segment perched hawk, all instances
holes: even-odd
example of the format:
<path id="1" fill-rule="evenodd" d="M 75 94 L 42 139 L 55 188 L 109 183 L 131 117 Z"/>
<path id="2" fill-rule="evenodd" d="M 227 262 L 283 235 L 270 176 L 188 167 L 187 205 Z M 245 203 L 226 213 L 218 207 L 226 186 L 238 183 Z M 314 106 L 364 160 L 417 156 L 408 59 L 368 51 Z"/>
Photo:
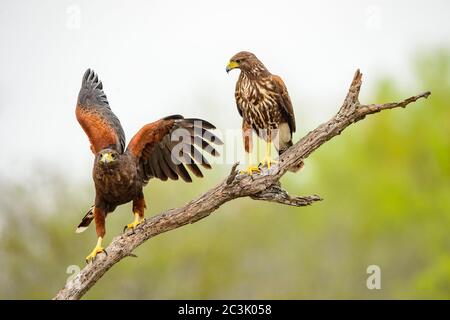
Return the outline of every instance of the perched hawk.
<path id="1" fill-rule="evenodd" d="M 251 160 L 252 144 L 252 131 L 256 132 L 258 136 L 267 142 L 264 163 L 270 168 L 271 164 L 277 162 L 271 158 L 271 144 L 275 141 L 275 147 L 280 154 L 292 146 L 292 136 L 296 129 L 295 119 L 292 104 L 286 86 L 279 76 L 271 74 L 259 59 L 252 53 L 243 51 L 238 53 L 231 58 L 229 63 L 226 68 L 227 72 L 238 67 L 241 71 L 236 86 L 235 93 L 235 97 L 238 110 L 243 119 L 242 127 L 245 150 L 249 155 Z M 250 163 L 246 171 L 250 175 L 254 172 L 259 172 L 259 166 Z"/>
<path id="2" fill-rule="evenodd" d="M 78 227 L 76 232 L 83 232 L 94 219 L 98 240 L 96 247 L 86 258 L 87 262 L 95 258 L 97 254 L 104 251 L 102 247 L 102 240 L 105 234 L 105 219 L 109 213 L 113 212 L 117 206 L 131 201 L 135 220 L 124 228 L 133 229 L 143 221 L 146 206 L 143 193 L 143 188 L 151 178 L 158 178 L 164 181 L 168 179 L 176 180 L 180 177 L 187 182 L 192 182 L 191 178 L 185 166 L 196 176 L 203 177 L 202 173 L 196 163 L 208 169 L 212 167 L 193 144 L 215 156 L 219 154 L 205 139 L 212 143 L 222 144 L 219 138 L 207 130 L 216 128 L 207 121 L 196 119 L 187 119 L 180 115 L 173 115 L 143 126 L 131 140 L 125 150 L 125 135 L 119 120 L 111 110 L 101 82 L 93 71 L 89 69 L 84 74 L 76 108 L 76 116 L 78 121 L 90 140 L 91 149 L 95 156 L 93 171 L 93 177 L 96 193 L 95 204 L 82 220 Z"/>

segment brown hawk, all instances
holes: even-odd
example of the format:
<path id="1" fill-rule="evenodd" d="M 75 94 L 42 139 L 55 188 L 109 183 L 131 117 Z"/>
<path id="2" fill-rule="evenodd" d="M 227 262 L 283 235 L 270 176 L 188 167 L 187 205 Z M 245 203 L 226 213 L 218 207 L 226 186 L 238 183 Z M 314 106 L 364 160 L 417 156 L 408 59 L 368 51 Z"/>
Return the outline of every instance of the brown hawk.
<path id="1" fill-rule="evenodd" d="M 209 169 L 210 165 L 203 155 L 194 145 L 215 156 L 219 154 L 207 141 L 217 144 L 222 144 L 219 138 L 208 130 L 216 128 L 210 123 L 201 119 L 185 118 L 180 115 L 173 115 L 143 126 L 131 140 L 125 150 L 125 135 L 119 120 L 111 110 L 101 82 L 95 72 L 89 69 L 84 74 L 76 108 L 76 116 L 78 121 L 90 140 L 91 149 L 95 156 L 93 171 L 93 177 L 96 192 L 94 205 L 82 220 L 78 227 L 76 232 L 83 232 L 94 219 L 98 240 L 94 249 L 86 258 L 87 262 L 95 258 L 97 254 L 105 251 L 102 247 L 102 240 L 105 234 L 105 219 L 109 213 L 113 212 L 117 206 L 131 201 L 135 220 L 124 228 L 133 229 L 143 221 L 146 206 L 143 193 L 143 188 L 151 178 L 157 178 L 164 181 L 168 179 L 176 180 L 180 177 L 187 182 L 193 182 L 186 167 L 197 177 L 204 177 L 197 164 Z"/>
<path id="2" fill-rule="evenodd" d="M 258 136 L 266 141 L 266 150 L 264 162 L 270 169 L 271 164 L 277 162 L 271 156 L 271 145 L 273 141 L 275 146 L 280 155 L 292 145 L 292 136 L 296 129 L 295 119 L 292 104 L 286 87 L 283 81 L 279 76 L 271 74 L 259 59 L 252 53 L 243 51 L 238 53 L 231 58 L 226 68 L 227 72 L 238 67 L 241 71 L 236 86 L 235 93 L 235 97 L 238 110 L 243 119 L 242 127 L 245 150 L 251 160 L 252 144 L 252 131 L 256 132 Z M 259 172 L 259 166 L 250 163 L 245 172 L 251 175 L 254 172 Z"/>

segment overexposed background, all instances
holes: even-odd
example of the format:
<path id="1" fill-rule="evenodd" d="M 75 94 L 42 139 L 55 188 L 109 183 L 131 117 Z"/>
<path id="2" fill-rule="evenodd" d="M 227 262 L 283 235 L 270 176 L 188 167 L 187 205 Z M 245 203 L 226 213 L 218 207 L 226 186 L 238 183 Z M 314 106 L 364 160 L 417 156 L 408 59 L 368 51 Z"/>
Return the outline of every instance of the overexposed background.
<path id="1" fill-rule="evenodd" d="M 283 77 L 293 100 L 299 129 L 296 138 L 326 119 L 334 112 L 344 96 L 355 69 L 360 68 L 364 74 L 364 93 L 379 76 L 389 73 L 405 85 L 409 84 L 410 71 L 408 65 L 415 50 L 442 45 L 442 39 L 450 39 L 450 2 L 446 1 L 242 1 L 135 1 L 131 3 L 119 1 L 2 1 L 0 5 L 0 130 L 2 153 L 0 160 L 0 177 L 19 178 L 35 170 L 36 163 L 48 163 L 76 179 L 89 179 L 92 159 L 87 140 L 75 119 L 74 110 L 83 72 L 89 67 L 98 72 L 113 110 L 121 120 L 128 140 L 144 124 L 170 114 L 180 113 L 186 116 L 206 117 L 220 128 L 240 128 L 241 120 L 236 110 L 233 93 L 238 72 L 225 74 L 225 66 L 229 58 L 238 51 L 247 50 L 257 54 L 270 71 Z"/>

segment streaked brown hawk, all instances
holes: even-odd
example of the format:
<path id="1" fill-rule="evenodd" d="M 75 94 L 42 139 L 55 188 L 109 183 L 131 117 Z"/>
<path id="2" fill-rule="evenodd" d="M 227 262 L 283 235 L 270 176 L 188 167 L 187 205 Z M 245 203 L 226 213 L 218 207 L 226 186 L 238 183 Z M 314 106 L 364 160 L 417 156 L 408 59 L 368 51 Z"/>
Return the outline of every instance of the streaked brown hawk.
<path id="1" fill-rule="evenodd" d="M 286 87 L 283 81 L 279 76 L 271 74 L 264 65 L 253 53 L 242 51 L 233 56 L 230 60 L 226 68 L 227 72 L 237 68 L 241 70 L 235 89 L 235 97 L 238 110 L 243 119 L 242 127 L 245 150 L 251 160 L 252 146 L 252 131 L 256 132 L 258 136 L 266 141 L 266 150 L 264 162 L 270 169 L 270 165 L 277 162 L 271 157 L 271 146 L 273 142 L 277 151 L 281 154 L 289 148 L 292 144 L 292 136 L 296 129 L 295 118 L 291 101 Z M 259 166 L 251 163 L 245 171 L 249 174 L 260 171 Z"/>

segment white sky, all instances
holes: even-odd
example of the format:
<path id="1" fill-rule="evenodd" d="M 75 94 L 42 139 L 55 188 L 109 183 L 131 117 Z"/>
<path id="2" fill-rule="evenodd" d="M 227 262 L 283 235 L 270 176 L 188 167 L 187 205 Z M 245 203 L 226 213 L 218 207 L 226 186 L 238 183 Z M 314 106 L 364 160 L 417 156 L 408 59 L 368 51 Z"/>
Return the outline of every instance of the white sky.
<path id="1" fill-rule="evenodd" d="M 299 130 L 296 139 L 334 113 L 341 102 L 355 69 L 359 67 L 364 74 L 364 89 L 369 89 L 383 74 L 396 75 L 402 83 L 409 84 L 410 64 L 416 52 L 420 49 L 447 46 L 450 42 L 450 1 L 228 1 L 220 3 L 215 1 L 14 1 L 0 0 L 0 134 L 1 138 L 0 177 L 27 174 L 44 162 L 78 179 L 90 179 L 92 160 L 87 138 L 75 119 L 74 110 L 83 72 L 89 67 L 98 72 L 113 110 L 121 120 L 128 139 L 144 124 L 170 114 L 180 113 L 186 116 L 204 117 L 222 128 L 240 128 L 241 120 L 236 110 L 233 93 L 238 72 L 226 74 L 225 67 L 229 58 L 239 50 L 253 51 L 272 72 L 284 78 L 294 104 Z"/>

